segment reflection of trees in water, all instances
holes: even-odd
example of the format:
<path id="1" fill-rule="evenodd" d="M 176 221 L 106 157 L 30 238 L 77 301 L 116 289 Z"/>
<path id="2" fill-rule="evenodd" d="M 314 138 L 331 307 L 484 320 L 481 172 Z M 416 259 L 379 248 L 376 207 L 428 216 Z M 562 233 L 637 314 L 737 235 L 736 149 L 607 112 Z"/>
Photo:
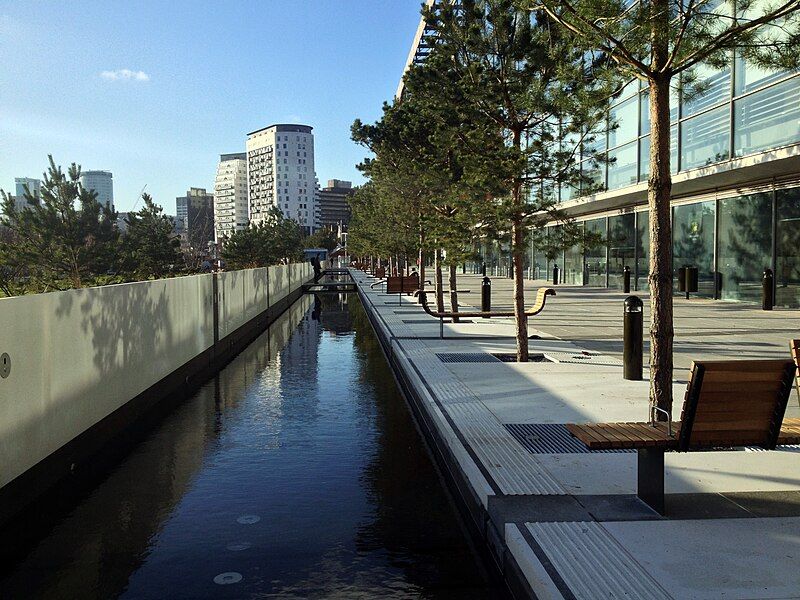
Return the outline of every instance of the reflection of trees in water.
<path id="1" fill-rule="evenodd" d="M 387 365 L 363 308 L 358 302 L 350 302 L 356 349 L 363 381 L 372 391 L 362 397 L 375 402 L 374 406 L 365 408 L 373 415 L 377 435 L 374 453 L 361 477 L 375 506 L 374 519 L 359 528 L 356 542 L 359 552 L 388 552 L 391 564 L 404 572 L 406 580 L 427 590 L 439 589 L 446 597 L 486 597 L 490 592 L 484 570 L 471 550 L 466 534 L 459 521 L 456 511 L 433 464 L 424 442 L 416 428 L 407 406 L 396 388 L 391 370 Z"/>
<path id="2" fill-rule="evenodd" d="M 277 319 L 271 328 L 243 350 L 226 368 L 166 416 L 156 413 L 125 433 L 128 442 L 94 461 L 95 470 L 52 490 L 45 500 L 33 506 L 2 533 L 3 541 L 0 547 L 0 598 L 111 598 L 124 592 L 131 576 L 146 561 L 153 537 L 158 534 L 200 471 L 206 454 L 213 450 L 227 418 L 234 418 L 246 392 L 266 369 L 271 352 L 280 351 L 288 338 L 283 329 L 294 329 L 309 306 L 308 300 L 297 302 Z M 78 306 L 97 325 L 95 363 L 100 370 L 110 369 L 122 356 L 134 362 L 144 351 L 136 347 L 155 332 L 164 308 L 159 301 L 151 301 L 132 285 L 129 293 L 118 296 L 115 308 L 136 306 L 151 313 L 150 323 L 127 323 L 130 312 L 118 313 L 119 326 L 114 324 L 112 309 L 90 313 L 86 304 Z M 69 315 L 73 304 L 61 303 L 60 314 Z M 119 346 L 111 347 L 114 331 L 123 336 Z"/>

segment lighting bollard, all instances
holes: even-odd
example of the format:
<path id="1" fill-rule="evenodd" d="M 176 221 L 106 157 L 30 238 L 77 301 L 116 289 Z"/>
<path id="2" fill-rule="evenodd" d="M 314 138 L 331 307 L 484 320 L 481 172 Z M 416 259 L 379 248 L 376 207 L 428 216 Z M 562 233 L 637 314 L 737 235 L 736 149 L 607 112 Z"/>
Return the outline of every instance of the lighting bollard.
<path id="1" fill-rule="evenodd" d="M 482 264 L 481 270 L 481 274 L 485 277 L 486 277 L 486 264 L 484 261 Z"/>
<path id="2" fill-rule="evenodd" d="M 559 268 L 557 264 L 553 266 L 553 276 L 552 281 L 553 285 L 558 285 L 559 277 Z"/>
<path id="3" fill-rule="evenodd" d="M 630 293 L 631 287 L 631 271 L 629 266 L 625 266 L 623 273 L 623 289 L 624 293 Z"/>
<path id="4" fill-rule="evenodd" d="M 623 378 L 627 380 L 642 380 L 643 364 L 643 302 L 636 296 L 628 296 L 624 302 L 623 361 Z"/>
<path id="5" fill-rule="evenodd" d="M 774 305 L 774 278 L 772 270 L 769 268 L 765 268 L 762 283 L 762 310 L 772 310 Z"/>
<path id="6" fill-rule="evenodd" d="M 491 281 L 489 277 L 484 276 L 481 286 L 481 308 L 482 312 L 490 312 L 491 308 Z M 488 316 L 483 318 L 489 318 Z"/>

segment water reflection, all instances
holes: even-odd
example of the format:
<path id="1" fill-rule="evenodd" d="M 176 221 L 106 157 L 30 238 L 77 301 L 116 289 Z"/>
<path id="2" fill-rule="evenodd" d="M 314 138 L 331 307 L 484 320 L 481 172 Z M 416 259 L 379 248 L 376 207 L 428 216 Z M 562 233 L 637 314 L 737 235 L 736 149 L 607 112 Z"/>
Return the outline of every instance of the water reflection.
<path id="1" fill-rule="evenodd" d="M 317 298 L 306 296 L 189 401 L 165 418 L 116 468 L 69 507 L 49 508 L 63 511 L 59 520 L 25 551 L 7 548 L 0 589 L 2 597 L 79 598 L 324 597 L 486 597 L 494 594 L 470 548 L 389 371 L 356 296 L 322 294 Z M 215 576 L 238 572 L 242 580 L 226 586 L 214 583 Z"/>

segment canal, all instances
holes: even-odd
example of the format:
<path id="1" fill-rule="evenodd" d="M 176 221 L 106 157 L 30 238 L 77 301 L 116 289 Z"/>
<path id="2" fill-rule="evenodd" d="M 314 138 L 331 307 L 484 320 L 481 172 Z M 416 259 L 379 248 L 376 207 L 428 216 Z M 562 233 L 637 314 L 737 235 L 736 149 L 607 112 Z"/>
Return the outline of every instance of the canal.
<path id="1" fill-rule="evenodd" d="M 26 513 L 4 537 L 0 567 L 0 598 L 502 598 L 498 585 L 491 581 L 470 543 L 454 505 L 397 388 L 356 294 L 305 295 L 194 396 L 148 427 L 127 448 L 123 457 L 88 481 L 69 485 Z"/>

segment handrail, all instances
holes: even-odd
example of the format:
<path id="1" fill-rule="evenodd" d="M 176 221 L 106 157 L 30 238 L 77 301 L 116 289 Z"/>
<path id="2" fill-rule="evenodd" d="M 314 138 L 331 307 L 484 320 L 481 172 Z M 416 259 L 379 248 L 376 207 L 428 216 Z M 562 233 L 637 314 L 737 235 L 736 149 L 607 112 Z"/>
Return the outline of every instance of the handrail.
<path id="1" fill-rule="evenodd" d="M 426 313 L 436 318 L 479 318 L 502 317 L 511 317 L 515 316 L 515 312 L 485 312 L 481 311 L 473 312 L 433 312 L 428 305 L 427 298 L 428 290 L 419 290 L 422 306 Z M 541 312 L 545 306 L 547 296 L 556 296 L 555 290 L 551 288 L 540 288 L 537 293 L 537 303 L 524 313 L 527 317 L 533 316 Z"/>
<path id="2" fill-rule="evenodd" d="M 375 288 L 373 287 L 380 284 L 386 282 L 386 279 L 379 279 L 379 280 L 375 282 L 370 285 L 370 289 L 371 289 Z"/>

